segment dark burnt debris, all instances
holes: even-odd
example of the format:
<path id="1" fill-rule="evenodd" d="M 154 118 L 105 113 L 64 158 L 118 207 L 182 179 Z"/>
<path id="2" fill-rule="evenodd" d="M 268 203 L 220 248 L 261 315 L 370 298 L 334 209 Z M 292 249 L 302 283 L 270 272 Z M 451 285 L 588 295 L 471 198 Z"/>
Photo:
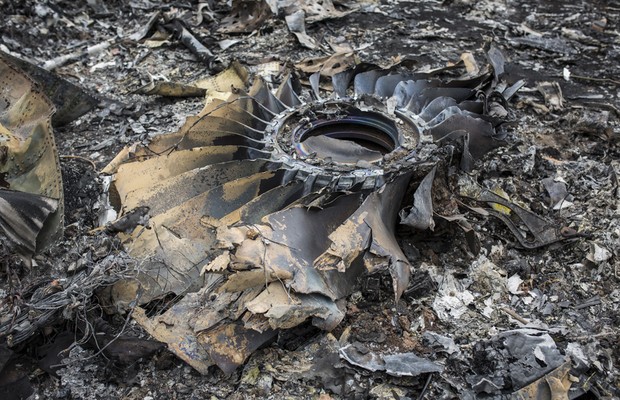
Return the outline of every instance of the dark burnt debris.
<path id="1" fill-rule="evenodd" d="M 619 397 L 618 328 L 620 218 L 618 87 L 612 60 L 617 59 L 619 4 L 504 2 L 243 1 L 190 3 L 112 2 L 0 2 L 7 15 L 0 37 L 0 296 L 0 397 L 5 398 L 361 398 L 447 398 L 602 399 Z"/>

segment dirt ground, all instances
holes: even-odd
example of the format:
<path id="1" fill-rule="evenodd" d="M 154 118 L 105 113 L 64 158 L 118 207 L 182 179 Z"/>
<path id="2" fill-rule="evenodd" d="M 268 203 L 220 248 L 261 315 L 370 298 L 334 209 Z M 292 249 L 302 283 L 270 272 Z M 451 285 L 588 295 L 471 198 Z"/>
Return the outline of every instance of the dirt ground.
<path id="1" fill-rule="evenodd" d="M 308 325 L 281 333 L 274 343 L 255 352 L 244 366 L 228 377 L 214 366 L 203 376 L 164 349 L 142 360 L 125 363 L 105 356 L 88 344 L 75 346 L 52 375 L 36 365 L 28 373 L 36 399 L 59 399 L 338 398 L 416 399 L 455 398 L 504 398 L 525 385 L 519 376 L 545 371 L 538 377 L 553 373 L 548 366 L 559 360 L 572 368 L 569 387 L 545 392 L 543 398 L 620 398 L 619 306 L 620 302 L 620 81 L 616 70 L 620 57 L 620 1 L 380 1 L 342 2 L 356 12 L 306 25 L 307 33 L 322 46 L 308 50 L 289 32 L 284 17 L 272 16 L 250 33 L 227 34 L 216 31 L 231 8 L 225 2 L 213 1 L 203 12 L 202 22 L 197 24 L 199 5 L 197 1 L 124 1 L 0 0 L 4 18 L 0 26 L 0 50 L 39 65 L 68 53 L 109 42 L 109 46 L 59 66 L 53 71 L 97 97 L 101 105 L 67 125 L 55 128 L 65 188 L 66 232 L 60 243 L 38 257 L 31 270 L 16 262 L 1 277 L 0 295 L 27 309 L 31 288 L 54 279 L 69 279 L 76 270 L 131 263 L 113 235 L 88 233 L 99 225 L 100 170 L 126 145 L 179 129 L 187 116 L 197 114 L 203 107 L 202 97 L 175 98 L 137 94 L 137 90 L 155 79 L 186 83 L 218 73 L 235 59 L 250 69 L 269 60 L 294 64 L 306 58 L 333 54 L 328 43 L 349 44 L 362 62 L 386 63 L 410 55 L 416 68 L 436 68 L 458 60 L 464 52 L 471 52 L 480 64 L 486 63 L 486 51 L 492 42 L 508 58 L 506 73 L 514 81 L 523 78 L 527 83 L 511 101 L 507 145 L 477 161 L 472 177 L 489 188 L 501 188 L 512 200 L 566 229 L 584 233 L 583 237 L 531 250 L 522 249 L 500 220 L 473 214 L 470 220 L 480 239 L 481 251 L 475 256 L 467 247 L 462 234 L 447 224 L 416 240 L 417 251 L 403 239 L 400 245 L 415 259 L 413 277 L 404 297 L 395 305 L 389 277 L 368 276 L 349 300 L 345 319 L 329 334 Z M 412 352 L 442 366 L 442 371 L 405 378 L 354 366 L 326 350 L 335 343 L 362 343 L 366 352 L 385 355 Z M 215 57 L 211 62 L 201 61 L 175 38 L 158 44 L 129 38 L 144 27 L 155 10 L 181 18 Z M 38 349 L 69 329 L 76 329 L 80 315 L 99 311 L 91 289 L 65 307 L 49 325 L 40 327 L 31 340 L 15 349 L 36 361 Z M 508 345 L 507 336 L 551 342 L 549 353 L 527 362 Z M 122 330 L 132 337 L 146 338 L 145 332 L 133 321 L 118 315 L 104 317 L 112 335 Z M 564 183 L 567 194 L 557 208 L 548 182 Z M 226 38 L 238 41 L 224 50 L 220 46 Z"/>

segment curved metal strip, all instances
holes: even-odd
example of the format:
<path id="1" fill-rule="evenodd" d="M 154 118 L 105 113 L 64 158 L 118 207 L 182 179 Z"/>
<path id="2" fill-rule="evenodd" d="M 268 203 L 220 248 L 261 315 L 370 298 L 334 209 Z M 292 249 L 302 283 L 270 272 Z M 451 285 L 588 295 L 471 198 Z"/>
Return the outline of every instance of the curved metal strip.
<path id="1" fill-rule="evenodd" d="M 502 93 L 503 96 L 506 101 L 510 100 L 522 87 L 526 85 L 527 81 L 525 79 L 521 79 L 505 89 Z"/>
<path id="2" fill-rule="evenodd" d="M 395 87 L 393 96 L 398 100 L 397 106 L 401 108 L 407 106 L 411 103 L 413 99 L 417 98 L 422 91 L 424 89 L 428 87 L 434 87 L 438 85 L 438 81 L 432 80 L 410 80 L 399 82 Z M 410 109 L 412 112 L 417 113 L 418 109 Z"/>
<path id="3" fill-rule="evenodd" d="M 482 116 L 478 115 L 462 109 L 457 106 L 452 106 L 446 108 L 443 110 L 431 120 L 427 122 L 428 126 L 431 128 L 435 126 L 448 119 L 454 115 L 468 115 L 474 118 L 482 118 Z"/>
<path id="4" fill-rule="evenodd" d="M 249 94 L 243 94 L 237 101 L 237 106 L 241 108 L 252 115 L 264 124 L 268 125 L 271 120 L 277 115 L 255 98 Z"/>
<path id="5" fill-rule="evenodd" d="M 193 130 L 210 131 L 226 131 L 239 133 L 258 140 L 262 139 L 264 134 L 263 129 L 265 128 L 253 128 L 251 124 L 247 124 L 240 120 L 235 120 L 217 116 L 215 115 L 206 115 L 195 121 L 192 125 L 188 126 L 188 132 L 192 132 Z M 248 116 L 251 114 L 243 112 Z M 264 122 L 260 122 L 261 125 L 264 125 Z M 256 118 L 252 118 L 253 122 Z"/>
<path id="6" fill-rule="evenodd" d="M 465 100 L 470 99 L 475 93 L 474 89 L 462 88 L 456 88 L 434 87 L 427 87 L 419 94 L 429 102 L 434 99 L 442 96 L 454 98 L 457 102 L 461 102 Z"/>
<path id="7" fill-rule="evenodd" d="M 428 122 L 434 118 L 438 115 L 445 109 L 449 107 L 457 106 L 457 102 L 454 98 L 443 96 L 441 96 L 434 99 L 427 104 L 421 111 L 418 115 L 425 121 Z"/>
<path id="8" fill-rule="evenodd" d="M 417 95 L 412 97 L 407 107 L 411 112 L 417 113 L 424 109 L 430 103 L 437 98 L 444 97 L 449 97 L 455 99 L 457 103 L 467 99 L 473 96 L 475 92 L 473 90 L 464 88 L 454 88 L 432 87 L 424 87 Z"/>
<path id="9" fill-rule="evenodd" d="M 249 95 L 253 97 L 257 102 L 267 109 L 273 114 L 276 115 L 280 113 L 286 109 L 285 105 L 278 99 L 274 96 L 262 77 L 256 77 L 254 83 L 249 92 Z"/>
<path id="10" fill-rule="evenodd" d="M 136 161 L 124 164 L 119 167 L 115 176 L 114 187 L 122 200 L 128 193 L 134 190 L 152 186 L 164 180 L 188 171 L 214 164 L 235 160 L 261 158 L 269 158 L 270 154 L 242 146 L 207 146 L 184 150 L 175 151 L 167 155 L 156 156 L 142 161 Z"/>
<path id="11" fill-rule="evenodd" d="M 309 77 L 309 83 L 310 81 L 311 88 L 316 99 L 321 99 L 320 92 L 320 71 L 318 71 L 314 73 Z"/>
<path id="12" fill-rule="evenodd" d="M 337 73 L 332 76 L 332 85 L 335 93 L 338 97 L 343 98 L 347 98 L 347 90 L 352 79 L 354 75 L 354 69 L 347 70 Z"/>
<path id="13" fill-rule="evenodd" d="M 201 213 L 212 218 L 219 219 L 239 208 L 242 207 L 260 195 L 276 187 L 286 184 L 291 177 L 286 169 L 277 169 L 279 170 L 262 172 L 246 177 L 237 179 L 214 188 L 208 191 L 208 196 L 203 199 L 206 203 L 202 206 Z"/>
<path id="14" fill-rule="evenodd" d="M 275 95 L 278 100 L 282 102 L 285 106 L 290 107 L 294 107 L 302 104 L 302 102 L 294 88 L 292 80 L 293 79 L 291 74 L 289 74 L 279 87 Z"/>
<path id="15" fill-rule="evenodd" d="M 264 216 L 268 215 L 283 209 L 302 197 L 304 193 L 304 183 L 299 181 L 291 182 L 285 185 L 276 187 L 260 195 L 246 204 L 221 219 L 222 223 L 226 225 L 239 224 L 259 224 Z"/>
<path id="16" fill-rule="evenodd" d="M 243 126 L 247 126 L 256 131 L 263 131 L 272 117 L 270 114 L 267 120 L 263 120 L 260 107 L 254 103 L 253 99 L 246 95 L 244 96 L 238 96 L 232 100 L 225 101 L 217 99 L 213 101 L 214 107 L 209 111 L 200 117 L 203 119 L 202 124 L 211 125 L 213 117 L 217 117 L 228 121 L 235 122 Z"/>
<path id="17" fill-rule="evenodd" d="M 430 132 L 435 141 L 440 140 L 455 131 L 463 130 L 469 134 L 469 150 L 472 156 L 477 159 L 480 158 L 489 151 L 504 144 L 503 141 L 495 139 L 495 130 L 490 123 L 481 119 L 472 117 L 467 115 L 453 115 L 441 123 L 431 128 Z"/>
<path id="18" fill-rule="evenodd" d="M 412 80 L 413 75 L 409 74 L 394 74 L 390 75 L 382 76 L 377 79 L 374 91 L 375 95 L 382 98 L 391 97 L 394 93 L 396 88 L 399 83 L 405 81 Z"/>
<path id="19" fill-rule="evenodd" d="M 473 77 L 451 79 L 442 83 L 441 87 L 454 88 L 459 88 L 480 89 L 488 83 L 489 83 L 492 73 L 487 69 L 482 73 Z"/>
<path id="20" fill-rule="evenodd" d="M 504 68 L 506 60 L 503 54 L 496 46 L 492 45 L 487 53 L 487 58 L 492 67 L 494 76 L 494 81 L 498 82 L 505 72 Z"/>
<path id="21" fill-rule="evenodd" d="M 355 75 L 354 80 L 354 92 L 356 96 L 360 96 L 366 94 L 373 94 L 375 91 L 375 86 L 378 79 L 388 73 L 387 71 L 375 69 Z"/>
<path id="22" fill-rule="evenodd" d="M 209 165 L 205 167 L 194 169 L 144 187 L 128 192 L 123 200 L 123 207 L 129 210 L 141 206 L 149 206 L 149 214 L 154 215 L 164 212 L 206 191 L 230 181 L 268 170 L 276 170 L 281 165 L 264 159 L 255 159 L 253 160 L 236 160 Z M 174 192 L 174 196 L 169 195 Z"/>
<path id="23" fill-rule="evenodd" d="M 213 129 L 205 124 L 194 125 L 188 118 L 189 123 L 186 123 L 180 131 L 170 134 L 158 136 L 152 140 L 148 147 L 144 148 L 140 148 L 135 151 L 136 156 L 150 156 L 164 154 L 177 150 L 186 150 L 199 147 L 229 145 L 238 145 L 260 149 L 264 147 L 264 143 L 259 139 L 262 139 L 262 135 L 253 134 L 249 135 L 235 131 Z"/>

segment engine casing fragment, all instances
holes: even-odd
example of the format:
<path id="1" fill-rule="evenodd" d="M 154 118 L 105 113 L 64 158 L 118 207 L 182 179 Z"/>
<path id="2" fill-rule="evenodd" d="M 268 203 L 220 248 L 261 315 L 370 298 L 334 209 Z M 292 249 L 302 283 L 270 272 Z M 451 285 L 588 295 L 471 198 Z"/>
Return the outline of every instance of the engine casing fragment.
<path id="1" fill-rule="evenodd" d="M 502 120 L 486 113 L 489 99 L 509 98 L 516 89 L 502 84 L 503 91 L 495 90 L 501 79 L 490 66 L 475 75 L 454 76 L 455 66 L 428 72 L 384 70 L 366 65 L 333 76 L 334 95 L 321 99 L 318 74 L 310 77 L 312 91 L 299 90 L 293 71 L 283 78 L 279 87 L 273 88 L 259 75 L 248 89 L 248 74 L 237 63 L 214 79 L 220 87 L 232 87 L 229 92 L 208 91 L 206 106 L 198 116 L 190 117 L 180 131 L 155 138 L 149 146 L 132 148 L 131 158 L 120 165 L 115 173 L 114 194 L 123 213 L 138 207 L 149 207 L 149 224 L 122 236 L 125 246 L 140 266 L 135 280 L 124 280 L 109 290 L 116 305 L 129 304 L 138 296 L 140 305 L 172 294 L 183 298 L 161 314 L 150 317 L 139 307 L 133 316 L 157 339 L 167 343 L 175 353 L 204 374 L 213 363 L 230 373 L 280 329 L 291 328 L 308 320 L 322 329 L 331 330 L 344 318 L 343 302 L 364 274 L 390 271 L 397 301 L 408 285 L 411 265 L 398 244 L 395 232 L 399 212 L 414 172 L 430 173 L 437 159 L 437 149 L 454 142 L 460 150 L 460 168 L 469 170 L 476 159 L 503 143 Z M 433 209 L 416 204 L 419 215 L 430 227 Z"/>

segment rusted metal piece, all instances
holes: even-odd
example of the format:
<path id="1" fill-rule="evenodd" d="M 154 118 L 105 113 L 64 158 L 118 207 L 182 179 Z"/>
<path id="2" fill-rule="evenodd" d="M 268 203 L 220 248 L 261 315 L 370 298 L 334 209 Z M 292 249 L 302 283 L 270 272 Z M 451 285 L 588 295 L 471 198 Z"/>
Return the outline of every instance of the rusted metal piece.
<path id="1" fill-rule="evenodd" d="M 51 125 L 51 117 L 54 111 L 54 107 L 44 94 L 39 91 L 32 80 L 17 68 L 0 57 L 0 87 L 2 91 L 0 103 L 0 226 L 5 235 L 16 245 L 16 251 L 27 259 L 37 251 L 47 247 L 63 233 L 63 193 L 60 168 Z"/>

